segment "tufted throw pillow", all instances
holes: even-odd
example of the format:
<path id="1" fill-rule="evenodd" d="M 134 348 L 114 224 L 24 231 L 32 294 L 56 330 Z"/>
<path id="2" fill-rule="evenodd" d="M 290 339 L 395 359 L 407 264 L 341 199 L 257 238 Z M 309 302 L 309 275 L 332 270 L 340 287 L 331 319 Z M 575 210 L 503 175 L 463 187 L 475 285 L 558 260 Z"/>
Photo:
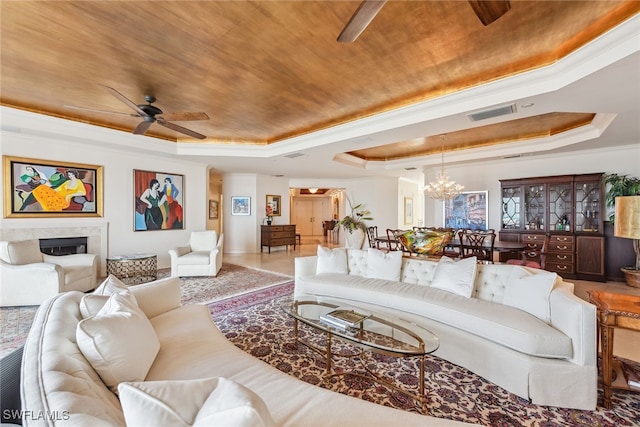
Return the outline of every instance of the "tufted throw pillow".
<path id="1" fill-rule="evenodd" d="M 386 252 L 373 248 L 368 248 L 367 259 L 367 265 L 365 273 L 365 277 L 370 278 L 382 279 L 396 281 L 400 281 L 402 261 L 402 251 L 394 251 Z"/>
<path id="2" fill-rule="evenodd" d="M 316 274 L 329 273 L 348 274 L 348 266 L 347 253 L 345 248 L 339 248 L 331 249 L 318 245 L 317 254 L 317 263 Z"/>
<path id="3" fill-rule="evenodd" d="M 533 273 L 521 267 L 514 267 L 509 277 L 508 283 L 505 289 L 503 300 L 503 304 L 517 308 L 527 312 L 547 323 L 550 323 L 550 295 L 557 278 L 557 274 L 540 270 Z"/>
<path id="4" fill-rule="evenodd" d="M 79 349 L 102 379 L 106 386 L 115 392 L 119 383 L 125 381 L 142 381 L 146 376 L 160 348 L 159 340 L 150 322 L 132 298 L 131 294 L 127 292 L 113 294 L 95 316 L 83 320 L 78 323 L 76 330 L 76 338 Z"/>
<path id="5" fill-rule="evenodd" d="M 209 378 L 207 379 L 121 383 L 118 388 L 126 424 L 130 426 L 184 426 L 269 427 L 276 425 L 264 401 L 250 389 L 225 378 Z"/>
<path id="6" fill-rule="evenodd" d="M 443 255 L 439 261 L 435 271 L 433 280 L 430 287 L 436 288 L 460 295 L 470 299 L 473 292 L 477 269 L 477 257 L 472 257 L 466 258 L 456 261 Z"/>

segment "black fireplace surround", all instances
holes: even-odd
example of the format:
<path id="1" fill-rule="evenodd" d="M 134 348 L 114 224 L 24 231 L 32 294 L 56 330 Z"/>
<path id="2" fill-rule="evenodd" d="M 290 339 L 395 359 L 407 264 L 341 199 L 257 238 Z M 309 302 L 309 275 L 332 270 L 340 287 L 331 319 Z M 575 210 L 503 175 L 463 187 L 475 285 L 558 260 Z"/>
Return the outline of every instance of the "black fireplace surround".
<path id="1" fill-rule="evenodd" d="M 41 252 L 48 255 L 60 256 L 65 255 L 81 253 L 87 253 L 87 237 L 67 237 L 63 238 L 55 238 L 39 239 Z"/>

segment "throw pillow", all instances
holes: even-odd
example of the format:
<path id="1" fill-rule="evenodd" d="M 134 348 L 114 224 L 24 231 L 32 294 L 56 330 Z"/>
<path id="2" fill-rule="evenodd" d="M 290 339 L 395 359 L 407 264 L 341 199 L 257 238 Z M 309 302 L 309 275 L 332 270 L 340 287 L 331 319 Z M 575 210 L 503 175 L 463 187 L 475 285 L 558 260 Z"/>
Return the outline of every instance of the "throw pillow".
<path id="1" fill-rule="evenodd" d="M 276 425 L 265 403 L 256 393 L 241 385 L 225 378 L 210 378 L 206 379 L 121 383 L 118 388 L 120 400 L 127 426 L 220 426 L 267 427 Z"/>
<path id="2" fill-rule="evenodd" d="M 83 318 L 87 318 L 95 316 L 111 297 L 104 295 L 87 294 L 83 296 L 79 305 L 79 308 Z M 132 294 L 131 298 L 135 298 Z"/>
<path id="3" fill-rule="evenodd" d="M 443 255 L 439 261 L 434 273 L 434 277 L 430 286 L 436 288 L 470 298 L 473 292 L 477 269 L 477 257 L 472 257 L 466 258 L 456 261 Z"/>
<path id="4" fill-rule="evenodd" d="M 119 383 L 125 381 L 142 381 L 146 376 L 160 348 L 159 340 L 150 322 L 145 315 L 137 306 L 129 292 L 113 294 L 96 315 L 80 321 L 76 329 L 76 338 L 79 349 L 108 387 L 115 392 Z"/>
<path id="5" fill-rule="evenodd" d="M 517 308 L 527 312 L 537 317 L 547 323 L 550 323 L 550 305 L 549 298 L 557 278 L 557 274 L 541 270 L 536 270 L 535 274 L 521 267 L 514 267 L 509 277 L 508 285 L 506 286 L 503 300 L 503 304 Z"/>
<path id="6" fill-rule="evenodd" d="M 110 274 L 93 292 L 94 295 L 104 295 L 109 296 L 113 294 L 128 290 L 128 287 L 118 278 L 114 275 Z"/>
<path id="7" fill-rule="evenodd" d="M 367 259 L 367 263 L 365 277 L 372 278 L 396 281 L 400 281 L 402 261 L 402 251 L 396 251 L 384 252 L 374 248 L 368 248 Z"/>
<path id="8" fill-rule="evenodd" d="M 348 274 L 348 262 L 346 248 L 339 248 L 331 249 L 318 245 L 317 254 L 317 263 L 316 272 L 317 274 L 328 273 Z"/>

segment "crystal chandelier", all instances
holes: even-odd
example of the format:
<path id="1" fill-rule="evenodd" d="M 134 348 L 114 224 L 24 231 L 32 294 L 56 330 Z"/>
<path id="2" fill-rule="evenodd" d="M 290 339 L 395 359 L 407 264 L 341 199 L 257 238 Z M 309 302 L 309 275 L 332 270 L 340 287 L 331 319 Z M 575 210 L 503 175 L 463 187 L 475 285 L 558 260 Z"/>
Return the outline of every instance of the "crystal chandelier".
<path id="1" fill-rule="evenodd" d="M 425 194 L 429 197 L 433 199 L 445 200 L 454 198 L 462 192 L 464 188 L 464 186 L 453 181 L 449 177 L 446 173 L 444 165 L 444 135 L 442 135 L 442 152 L 441 169 L 434 182 L 430 182 L 425 188 Z"/>

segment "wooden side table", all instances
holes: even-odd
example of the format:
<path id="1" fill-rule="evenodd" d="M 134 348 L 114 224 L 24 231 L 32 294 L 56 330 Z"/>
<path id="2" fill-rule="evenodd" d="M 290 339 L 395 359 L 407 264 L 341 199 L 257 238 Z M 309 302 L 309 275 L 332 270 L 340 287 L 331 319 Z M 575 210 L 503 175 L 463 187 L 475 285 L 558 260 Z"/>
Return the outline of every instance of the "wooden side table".
<path id="1" fill-rule="evenodd" d="M 604 407 L 608 409 L 612 408 L 611 395 L 611 389 L 618 389 L 640 391 L 629 387 L 622 363 L 613 357 L 614 329 L 618 328 L 640 331 L 640 296 L 612 293 L 592 290 L 588 292 L 591 303 L 597 306 L 598 325 L 602 355 L 601 360 L 604 396 Z M 616 376 L 614 381 L 613 375 L 615 371 Z"/>

